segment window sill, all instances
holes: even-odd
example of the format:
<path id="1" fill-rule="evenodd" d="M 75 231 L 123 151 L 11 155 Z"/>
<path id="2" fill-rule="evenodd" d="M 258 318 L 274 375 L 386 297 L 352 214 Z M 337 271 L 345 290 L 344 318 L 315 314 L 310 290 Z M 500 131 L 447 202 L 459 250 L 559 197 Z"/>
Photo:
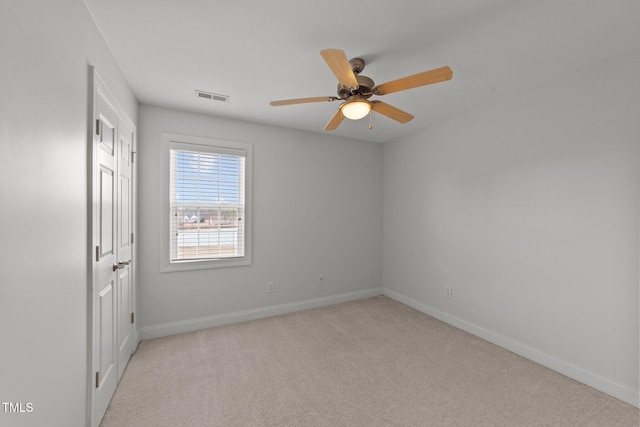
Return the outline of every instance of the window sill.
<path id="1" fill-rule="evenodd" d="M 209 260 L 197 260 L 173 262 L 163 265 L 160 270 L 162 273 L 208 269 L 248 266 L 252 264 L 251 259 L 245 256 L 246 257 L 235 259 Z"/>

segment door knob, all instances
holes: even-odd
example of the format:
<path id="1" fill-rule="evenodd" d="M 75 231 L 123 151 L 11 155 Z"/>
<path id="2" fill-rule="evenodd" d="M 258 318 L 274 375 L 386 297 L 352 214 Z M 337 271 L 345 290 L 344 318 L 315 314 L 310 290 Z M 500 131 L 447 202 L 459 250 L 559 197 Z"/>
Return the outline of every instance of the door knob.
<path id="1" fill-rule="evenodd" d="M 131 260 L 127 261 L 119 261 L 118 263 L 114 263 L 113 266 L 113 271 L 115 271 L 119 269 L 123 269 L 125 266 L 130 265 L 131 261 Z"/>

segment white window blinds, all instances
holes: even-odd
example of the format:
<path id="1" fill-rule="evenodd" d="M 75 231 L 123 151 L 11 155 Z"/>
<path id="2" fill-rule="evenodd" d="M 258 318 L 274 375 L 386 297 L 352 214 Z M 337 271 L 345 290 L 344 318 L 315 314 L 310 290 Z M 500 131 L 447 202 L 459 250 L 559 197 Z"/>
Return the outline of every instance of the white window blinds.
<path id="1" fill-rule="evenodd" d="M 246 156 L 241 150 L 218 150 L 214 147 L 193 150 L 185 149 L 170 149 L 170 262 L 242 258 L 245 254 L 245 166 Z"/>

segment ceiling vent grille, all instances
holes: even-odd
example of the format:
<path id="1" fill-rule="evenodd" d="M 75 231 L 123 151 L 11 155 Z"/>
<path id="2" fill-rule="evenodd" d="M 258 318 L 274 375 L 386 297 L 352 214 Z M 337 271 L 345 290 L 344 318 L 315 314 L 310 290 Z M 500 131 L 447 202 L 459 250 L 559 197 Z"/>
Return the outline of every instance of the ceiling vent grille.
<path id="1" fill-rule="evenodd" d="M 214 101 L 227 102 L 229 101 L 229 96 L 227 95 L 218 94 L 199 90 L 196 90 L 195 93 L 197 97 L 207 99 Z"/>

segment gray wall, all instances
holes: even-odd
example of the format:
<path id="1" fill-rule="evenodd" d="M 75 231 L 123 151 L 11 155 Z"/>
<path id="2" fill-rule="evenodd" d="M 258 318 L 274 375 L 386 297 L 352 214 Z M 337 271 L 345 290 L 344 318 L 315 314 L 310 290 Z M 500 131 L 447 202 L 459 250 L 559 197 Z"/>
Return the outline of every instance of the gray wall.
<path id="1" fill-rule="evenodd" d="M 37 1 L 3 1 L 0 5 L 0 184 L 0 221 L 2 233 L 0 240 L 0 402 L 32 402 L 33 413 L 6 414 L 0 406 L 0 425 L 23 426 L 80 426 L 85 424 L 88 378 L 88 287 L 87 246 L 88 242 L 87 143 L 89 64 L 95 65 L 130 117 L 136 119 L 137 103 L 81 0 Z"/>
<path id="2" fill-rule="evenodd" d="M 139 315 L 142 339 L 249 318 L 237 314 L 251 309 L 252 318 L 309 306 L 297 303 L 314 299 L 316 304 L 328 303 L 340 298 L 356 298 L 382 292 L 382 146 L 377 144 L 283 129 L 143 105 L 138 126 L 139 172 L 138 261 Z M 166 235 L 162 222 L 162 192 L 160 150 L 160 131 L 243 142 L 253 144 L 253 262 L 252 266 L 166 273 L 160 273 L 160 248 Z M 266 294 L 266 282 L 275 282 L 275 294 Z M 317 285 L 318 275 L 325 275 L 325 285 Z"/>
<path id="3" fill-rule="evenodd" d="M 640 57 L 638 53 L 603 63 L 541 87 L 536 86 L 384 146 L 384 256 L 383 279 L 385 293 L 637 405 L 638 401 L 638 329 L 640 150 Z M 445 298 L 445 287 L 452 287 L 453 299 Z"/>

